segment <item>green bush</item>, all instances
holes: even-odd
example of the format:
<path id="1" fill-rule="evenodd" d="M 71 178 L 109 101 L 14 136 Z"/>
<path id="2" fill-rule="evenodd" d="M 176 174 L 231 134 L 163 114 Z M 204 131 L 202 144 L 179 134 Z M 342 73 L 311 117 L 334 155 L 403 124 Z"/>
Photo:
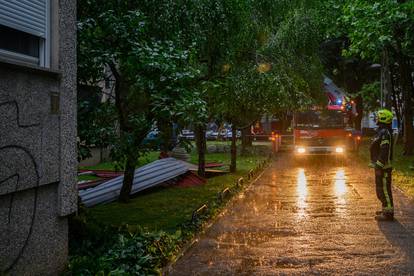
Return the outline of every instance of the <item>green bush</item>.
<path id="1" fill-rule="evenodd" d="M 117 234 L 115 241 L 112 245 L 101 252 L 89 252 L 84 255 L 76 255 L 71 257 L 70 262 L 70 270 L 73 275 L 160 275 L 162 267 L 168 263 L 175 255 L 181 240 L 181 233 L 177 232 L 176 234 L 172 235 L 160 232 L 161 233 L 151 233 Z"/>
<path id="2" fill-rule="evenodd" d="M 98 222 L 90 219 L 85 209 L 81 209 L 81 212 L 76 216 L 71 217 L 69 221 L 70 245 L 70 253 L 68 275 L 160 275 L 162 267 L 166 265 L 175 256 L 183 241 L 182 233 L 178 231 L 174 234 L 168 234 L 163 232 L 153 233 L 147 233 L 138 228 L 132 228 L 127 225 L 120 227 L 112 227 L 100 225 Z"/>

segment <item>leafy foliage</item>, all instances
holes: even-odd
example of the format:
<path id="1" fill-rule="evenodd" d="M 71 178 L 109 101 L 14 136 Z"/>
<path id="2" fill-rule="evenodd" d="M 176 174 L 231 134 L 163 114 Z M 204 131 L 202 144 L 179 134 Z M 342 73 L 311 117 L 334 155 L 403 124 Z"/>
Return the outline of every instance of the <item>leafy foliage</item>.
<path id="1" fill-rule="evenodd" d="M 362 88 L 361 90 L 358 94 L 363 98 L 364 106 L 365 107 L 367 111 L 374 111 L 378 110 L 381 106 L 380 100 L 381 96 L 380 89 L 380 82 L 373 82 L 375 83 L 365 84 Z"/>
<path id="2" fill-rule="evenodd" d="M 90 101 L 82 100 L 78 102 L 78 135 L 79 139 L 78 146 L 78 159 L 81 160 L 91 156 L 90 151 L 91 147 L 106 148 L 114 143 L 114 137 L 116 137 L 116 120 L 115 122 L 116 115 L 114 106 L 108 102 L 104 103 L 94 104 Z"/>
<path id="3" fill-rule="evenodd" d="M 89 248 L 88 251 L 79 252 L 78 255 L 73 255 L 70 260 L 70 269 L 72 274 L 77 275 L 161 275 L 160 269 L 176 255 L 181 239 L 180 231 L 175 234 L 157 233 L 131 233 L 127 232 L 123 233 L 116 233 L 114 230 L 112 242 L 98 252 L 93 248 Z"/>
<path id="4" fill-rule="evenodd" d="M 70 255 L 68 275 L 102 275 L 159 275 L 162 267 L 175 256 L 179 248 L 183 238 L 180 231 L 173 234 L 168 234 L 163 232 L 151 233 L 145 232 L 139 229 L 132 228 L 127 225 L 116 227 L 105 226 L 94 220 L 89 214 L 88 210 L 82 208 L 80 214 L 69 219 L 70 237 Z"/>
<path id="5" fill-rule="evenodd" d="M 405 154 L 413 154 L 414 142 L 413 113 L 412 105 L 413 95 L 413 70 L 411 66 L 414 57 L 413 44 L 414 39 L 413 35 L 414 25 L 414 2 L 410 0 L 384 0 L 380 1 L 376 0 L 365 1 L 361 0 L 348 0 L 346 1 L 338 1 L 342 7 L 342 13 L 339 18 L 343 28 L 343 32 L 349 39 L 349 47 L 344 51 L 344 55 L 351 57 L 355 57 L 374 62 L 381 62 L 381 76 L 385 89 L 384 95 L 385 103 L 389 109 L 392 105 L 396 111 L 398 120 L 402 122 L 404 146 Z M 401 97 L 401 101 L 397 100 Z"/>
<path id="6" fill-rule="evenodd" d="M 351 43 L 349 50 L 345 52 L 348 55 L 357 55 L 375 61 L 379 61 L 383 49 L 389 47 L 397 47 L 396 43 L 398 39 L 403 39 L 403 52 L 408 55 L 413 54 L 414 6 L 413 2 L 409 0 L 406 4 L 402 4 L 395 0 L 384 0 L 380 1 L 372 0 L 369 1 L 357 0 L 346 1 L 346 3 L 343 7 L 343 14 L 341 18 L 343 22 L 343 26 L 347 27 L 347 33 Z"/>

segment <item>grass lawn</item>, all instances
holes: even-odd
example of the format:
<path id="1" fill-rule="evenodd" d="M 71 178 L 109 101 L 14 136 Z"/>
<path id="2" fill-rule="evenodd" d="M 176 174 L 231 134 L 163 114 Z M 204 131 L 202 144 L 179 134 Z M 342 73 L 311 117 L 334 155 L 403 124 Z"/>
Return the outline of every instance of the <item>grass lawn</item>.
<path id="1" fill-rule="evenodd" d="M 405 194 L 414 199 L 414 170 L 410 170 L 410 166 L 414 165 L 414 156 L 402 156 L 403 148 L 403 144 L 397 144 L 394 154 L 393 167 L 394 167 L 393 176 L 393 184 L 395 185 L 405 192 Z M 369 159 L 369 145 L 368 140 L 360 150 L 360 154 L 363 160 L 368 163 Z"/>
<path id="2" fill-rule="evenodd" d="M 94 175 L 79 175 L 78 177 L 78 181 L 91 181 L 100 179 L 100 178 Z"/>
<path id="3" fill-rule="evenodd" d="M 231 186 L 235 185 L 235 181 L 241 176 L 246 176 L 250 169 L 254 168 L 261 161 L 266 158 L 263 156 L 246 156 L 238 158 L 238 171 L 234 174 L 229 174 L 208 179 L 208 181 L 205 185 L 196 187 L 184 188 L 168 187 L 170 188 L 156 188 L 140 194 L 134 198 L 127 204 L 122 204 L 115 202 L 110 204 L 97 206 L 89 209 L 89 214 L 102 223 L 110 225 L 119 225 L 126 224 L 139 226 L 149 231 L 156 231 L 161 230 L 169 232 L 175 232 L 178 226 L 191 219 L 192 211 L 204 203 L 210 202 L 217 198 L 217 194 L 225 188 Z M 221 162 L 228 165 L 230 162 L 230 153 L 215 153 L 206 155 L 206 162 Z M 191 162 L 196 163 L 198 158 L 193 152 L 191 155 Z"/>

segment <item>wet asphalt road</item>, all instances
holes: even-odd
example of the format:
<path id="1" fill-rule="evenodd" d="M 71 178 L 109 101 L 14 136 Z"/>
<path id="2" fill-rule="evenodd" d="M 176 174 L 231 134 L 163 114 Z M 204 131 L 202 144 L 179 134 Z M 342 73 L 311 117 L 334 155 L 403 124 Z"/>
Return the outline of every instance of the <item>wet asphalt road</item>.
<path id="1" fill-rule="evenodd" d="M 354 162 L 350 158 L 342 164 L 329 159 L 312 159 L 298 164 L 287 154 L 279 157 L 248 190 L 237 198 L 234 202 L 200 238 L 173 267 L 168 275 L 414 275 L 414 204 L 395 190 L 396 221 L 376 223 L 373 213 L 381 207 L 376 198 L 373 180 L 373 171 L 367 168 L 365 164 Z"/>

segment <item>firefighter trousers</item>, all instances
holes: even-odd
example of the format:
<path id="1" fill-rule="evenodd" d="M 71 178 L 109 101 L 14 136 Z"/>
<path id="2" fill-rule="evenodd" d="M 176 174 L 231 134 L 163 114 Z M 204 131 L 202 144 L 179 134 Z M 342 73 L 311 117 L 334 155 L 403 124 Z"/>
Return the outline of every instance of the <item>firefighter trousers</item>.
<path id="1" fill-rule="evenodd" d="M 375 174 L 376 192 L 378 199 L 381 201 L 382 205 L 383 212 L 388 214 L 393 215 L 394 211 L 393 197 L 392 192 L 391 184 L 392 178 L 392 168 L 384 169 L 375 168 Z"/>

